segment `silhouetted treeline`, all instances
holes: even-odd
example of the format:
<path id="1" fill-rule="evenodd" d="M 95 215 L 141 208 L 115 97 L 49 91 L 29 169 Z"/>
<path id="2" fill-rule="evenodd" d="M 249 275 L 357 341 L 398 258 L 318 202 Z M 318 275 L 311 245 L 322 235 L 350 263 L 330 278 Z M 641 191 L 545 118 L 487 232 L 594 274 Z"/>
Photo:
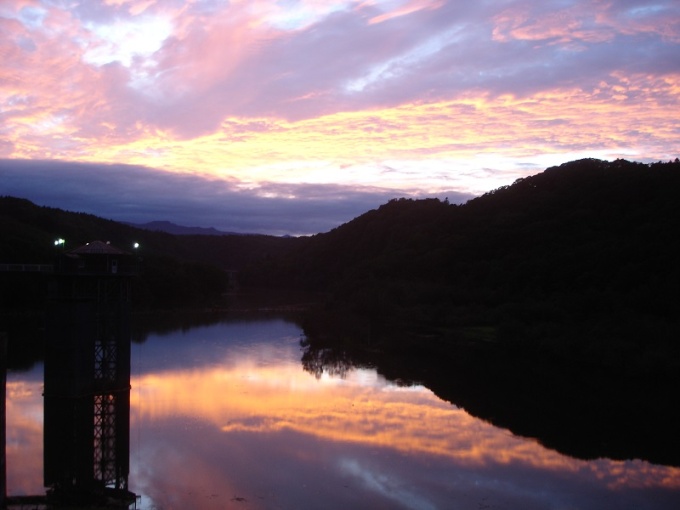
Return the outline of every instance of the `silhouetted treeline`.
<path id="1" fill-rule="evenodd" d="M 555 167 L 457 206 L 438 200 L 394 200 L 330 232 L 307 239 L 284 256 L 269 260 L 249 276 L 249 281 L 332 291 L 331 309 L 380 324 L 397 321 L 402 329 L 431 333 L 458 343 L 475 337 L 523 352 L 540 353 L 545 357 L 569 358 L 596 364 L 654 370 L 662 366 L 669 370 L 679 369 L 680 350 L 680 266 L 678 256 L 680 245 L 680 162 L 644 164 L 618 160 L 611 163 L 588 158 Z"/>
<path id="2" fill-rule="evenodd" d="M 65 251 L 95 240 L 109 241 L 117 247 L 138 255 L 142 260 L 140 277 L 136 279 L 134 297 L 137 309 L 171 308 L 216 302 L 233 282 L 226 271 L 237 271 L 246 265 L 282 253 L 295 239 L 259 235 L 181 236 L 140 229 L 87 214 L 70 212 L 54 208 L 38 206 L 27 200 L 13 197 L 0 197 L 0 263 L 30 263 L 51 264 L 61 247 L 55 247 L 54 242 L 58 237 L 66 240 Z M 23 273 L 0 273 L 0 306 L 5 310 L 23 310 L 30 307 L 40 308 L 44 293 L 45 277 Z M 134 242 L 141 243 L 138 250 L 133 249 Z"/>

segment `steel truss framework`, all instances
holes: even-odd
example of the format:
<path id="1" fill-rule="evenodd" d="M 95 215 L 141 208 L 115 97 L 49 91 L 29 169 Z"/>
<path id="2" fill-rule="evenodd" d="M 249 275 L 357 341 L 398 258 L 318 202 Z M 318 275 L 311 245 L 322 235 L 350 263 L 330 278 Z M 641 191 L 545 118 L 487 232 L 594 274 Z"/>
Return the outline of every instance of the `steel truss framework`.
<path id="1" fill-rule="evenodd" d="M 111 487 L 118 489 L 127 489 L 127 476 L 123 476 L 118 467 L 117 456 L 118 452 L 116 443 L 118 406 L 127 404 L 119 401 L 117 393 L 125 388 L 116 387 L 120 376 L 119 368 L 121 364 L 119 348 L 120 337 L 118 315 L 121 302 L 127 301 L 129 297 L 129 286 L 123 281 L 113 278 L 97 279 L 97 328 L 94 343 L 94 387 L 96 392 L 93 396 L 93 437 L 94 441 L 93 458 L 93 470 L 94 478 Z"/>

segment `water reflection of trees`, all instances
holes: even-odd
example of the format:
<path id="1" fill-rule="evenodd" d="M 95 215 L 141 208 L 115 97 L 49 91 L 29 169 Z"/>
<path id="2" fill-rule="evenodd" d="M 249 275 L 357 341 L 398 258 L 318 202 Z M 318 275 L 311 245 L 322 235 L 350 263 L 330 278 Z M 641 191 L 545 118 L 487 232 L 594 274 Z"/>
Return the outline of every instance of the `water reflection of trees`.
<path id="1" fill-rule="evenodd" d="M 300 341 L 303 348 L 302 363 L 304 370 L 312 374 L 318 379 L 325 373 L 333 377 L 345 378 L 348 372 L 357 368 L 374 368 L 369 364 L 362 365 L 357 361 L 347 352 L 341 349 L 336 349 L 328 347 L 318 347 L 307 339 Z"/>
<path id="2" fill-rule="evenodd" d="M 545 446 L 576 458 L 591 459 L 603 457 L 618 459 L 638 458 L 660 464 L 680 466 L 680 451 L 672 446 L 680 429 L 680 397 L 665 376 L 651 378 L 643 374 L 609 372 L 599 367 L 556 362 L 522 352 L 521 356 L 507 350 L 462 342 L 454 336 L 423 339 L 416 334 L 370 323 L 356 317 L 319 314 L 305 321 L 302 362 L 303 368 L 318 378 L 324 373 L 344 377 L 351 368 L 372 367 L 387 379 L 402 385 L 417 382 L 427 387 L 442 399 L 466 410 L 472 415 L 522 436 L 535 438 Z"/>
<path id="3" fill-rule="evenodd" d="M 305 335 L 301 341 L 303 352 L 301 360 L 304 370 L 312 374 L 318 379 L 325 373 L 329 375 L 344 378 L 350 370 L 362 368 L 376 368 L 375 362 L 362 354 L 373 345 L 370 326 L 359 318 L 353 317 L 349 320 L 343 320 L 336 315 L 310 312 L 306 314 L 301 322 Z"/>

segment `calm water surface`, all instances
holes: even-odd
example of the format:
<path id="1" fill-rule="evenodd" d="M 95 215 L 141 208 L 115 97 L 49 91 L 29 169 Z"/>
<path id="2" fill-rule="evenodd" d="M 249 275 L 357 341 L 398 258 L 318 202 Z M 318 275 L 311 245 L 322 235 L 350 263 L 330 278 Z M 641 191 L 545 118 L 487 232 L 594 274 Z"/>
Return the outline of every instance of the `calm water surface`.
<path id="1" fill-rule="evenodd" d="M 569 458 L 468 415 L 465 411 L 437 398 L 425 386 L 399 387 L 367 369 L 351 370 L 342 379 L 325 373 L 318 378 L 301 368 L 300 327 L 283 319 L 229 320 L 207 326 L 150 336 L 141 344 L 132 344 L 130 490 L 142 496 L 136 507 L 143 509 L 478 509 L 680 509 L 680 469 L 640 461 L 580 460 Z M 45 493 L 42 484 L 42 364 L 29 371 L 7 375 L 7 445 L 8 491 L 12 495 Z"/>

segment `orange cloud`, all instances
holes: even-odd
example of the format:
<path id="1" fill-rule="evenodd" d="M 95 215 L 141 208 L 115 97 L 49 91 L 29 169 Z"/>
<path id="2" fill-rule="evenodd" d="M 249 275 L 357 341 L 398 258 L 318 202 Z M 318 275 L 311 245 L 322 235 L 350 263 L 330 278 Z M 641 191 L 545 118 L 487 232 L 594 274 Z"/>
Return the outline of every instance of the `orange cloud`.
<path id="1" fill-rule="evenodd" d="M 139 124 L 134 128 L 139 138 L 135 140 L 116 142 L 116 129 L 108 122 L 98 127 L 108 143 L 78 135 L 68 118 L 58 117 L 57 111 L 41 110 L 41 114 L 23 114 L 22 125 L 42 126 L 43 133 L 64 141 L 51 156 L 79 161 L 123 162 L 152 166 L 175 172 L 191 171 L 195 173 L 250 182 L 355 182 L 406 189 L 411 188 L 450 189 L 452 178 L 457 186 L 476 192 L 484 191 L 480 186 L 456 176 L 453 171 L 462 162 L 487 154 L 501 164 L 506 161 L 552 154 L 558 162 L 579 154 L 599 154 L 631 157 L 654 154 L 659 159 L 667 159 L 680 149 L 674 130 L 674 111 L 663 104 L 678 102 L 680 75 L 655 78 L 645 75 L 614 76 L 593 90 L 565 89 L 539 93 L 529 97 L 499 96 L 470 96 L 454 101 L 414 104 L 374 111 L 341 113 L 295 122 L 272 119 L 227 119 L 216 133 L 186 140 L 178 139 L 171 133 Z M 32 157 L 43 152 L 42 145 L 23 128 L 13 140 L 13 157 Z M 401 163 L 416 175 L 385 182 L 381 172 L 383 163 L 399 169 Z M 357 174 L 339 169 L 357 167 Z"/>
<path id="2" fill-rule="evenodd" d="M 32 2 L 33 18 L 22 11 L 24 2 L 4 2 L 0 26 L 0 157 L 132 164 L 244 181 L 244 186 L 268 183 L 335 183 L 382 187 L 406 192 L 452 190 L 479 193 L 513 181 L 527 165 L 534 171 L 578 157 L 669 159 L 680 153 L 675 114 L 680 99 L 676 44 L 680 41 L 680 18 L 673 3 L 661 1 L 649 6 L 616 2 L 575 2 L 565 9 L 538 2 L 515 1 L 499 12 L 480 4 L 460 4 L 439 0 L 413 0 L 386 4 L 304 1 L 285 8 L 269 1 L 231 2 L 226 6 L 188 1 L 179 6 L 154 0 L 108 0 L 66 9 L 52 3 Z M 487 179 L 494 169 L 499 180 Z"/>

